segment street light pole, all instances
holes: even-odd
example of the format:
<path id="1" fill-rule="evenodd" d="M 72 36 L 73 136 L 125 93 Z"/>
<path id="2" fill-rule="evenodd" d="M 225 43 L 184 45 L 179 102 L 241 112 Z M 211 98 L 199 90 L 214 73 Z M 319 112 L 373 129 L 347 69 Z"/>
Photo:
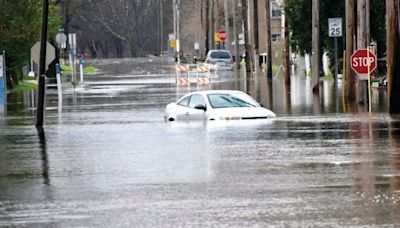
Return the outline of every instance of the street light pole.
<path id="1" fill-rule="evenodd" d="M 42 24 L 41 30 L 40 53 L 39 69 L 38 90 L 38 96 L 37 115 L 37 119 L 36 126 L 38 130 L 43 130 L 44 115 L 45 97 L 45 91 L 46 69 L 46 47 L 47 37 L 48 15 L 48 0 L 43 0 Z"/>

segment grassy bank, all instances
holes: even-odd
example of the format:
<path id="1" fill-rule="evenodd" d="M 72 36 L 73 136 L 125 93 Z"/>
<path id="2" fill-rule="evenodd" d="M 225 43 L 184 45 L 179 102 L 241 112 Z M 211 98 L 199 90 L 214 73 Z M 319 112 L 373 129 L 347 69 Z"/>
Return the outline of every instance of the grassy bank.
<path id="1" fill-rule="evenodd" d="M 15 92 L 25 90 L 37 89 L 38 88 L 37 83 L 36 83 L 32 81 L 20 81 L 18 85 L 14 85 L 14 88 L 9 91 L 11 92 Z"/>
<path id="2" fill-rule="evenodd" d="M 97 68 L 90 66 L 86 66 L 85 68 L 84 66 L 83 72 L 84 70 L 84 74 L 92 74 L 96 72 L 97 70 Z M 61 70 L 65 73 L 69 74 L 72 73 L 72 70 L 70 66 L 65 65 L 61 64 Z"/>

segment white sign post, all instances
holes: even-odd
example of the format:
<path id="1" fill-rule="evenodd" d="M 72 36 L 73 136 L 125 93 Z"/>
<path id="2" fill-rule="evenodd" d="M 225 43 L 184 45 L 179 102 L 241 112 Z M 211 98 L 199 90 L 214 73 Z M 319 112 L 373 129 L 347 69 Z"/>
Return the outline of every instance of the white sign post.
<path id="1" fill-rule="evenodd" d="M 0 114 L 4 114 L 6 110 L 6 100 L 7 102 L 6 95 L 6 82 L 5 71 L 6 73 L 5 66 L 5 53 L 4 50 L 2 55 L 0 55 Z"/>
<path id="2" fill-rule="evenodd" d="M 72 71 L 72 80 L 73 85 L 74 89 L 76 85 L 76 53 L 76 33 L 69 33 L 68 35 L 68 39 L 70 50 L 70 67 Z"/>
<path id="3" fill-rule="evenodd" d="M 3 72 L 3 55 L 0 55 L 0 78 L 4 77 Z"/>

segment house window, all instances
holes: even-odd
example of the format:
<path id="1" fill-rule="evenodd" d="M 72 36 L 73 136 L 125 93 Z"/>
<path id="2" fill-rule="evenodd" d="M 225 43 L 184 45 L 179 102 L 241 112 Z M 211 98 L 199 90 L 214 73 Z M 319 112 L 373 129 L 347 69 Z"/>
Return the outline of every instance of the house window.
<path id="1" fill-rule="evenodd" d="M 273 42 L 278 41 L 281 39 L 281 34 L 272 34 L 272 40 Z"/>
<path id="2" fill-rule="evenodd" d="M 276 1 L 272 1 L 271 4 L 271 14 L 272 18 L 276 18 L 281 17 L 282 13 L 282 8 L 280 7 L 279 0 L 278 2 Z"/>

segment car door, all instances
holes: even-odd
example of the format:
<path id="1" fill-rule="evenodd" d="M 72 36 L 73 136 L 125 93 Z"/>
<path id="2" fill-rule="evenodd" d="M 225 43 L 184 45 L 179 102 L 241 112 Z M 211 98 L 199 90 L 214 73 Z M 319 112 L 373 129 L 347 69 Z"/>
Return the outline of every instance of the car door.
<path id="1" fill-rule="evenodd" d="M 174 108 L 174 113 L 176 117 L 177 120 L 187 120 L 187 114 L 189 110 L 189 103 L 191 96 L 187 96 L 181 99 L 181 100 L 177 102 L 176 106 Z"/>
<path id="2" fill-rule="evenodd" d="M 206 111 L 202 109 L 196 109 L 196 106 L 203 105 L 201 106 L 206 107 L 206 105 L 205 100 L 203 96 L 198 94 L 195 94 L 191 96 L 188 107 L 190 107 L 189 108 L 186 114 L 187 114 L 187 119 L 190 120 L 204 120 L 206 115 Z"/>
<path id="3" fill-rule="evenodd" d="M 205 118 L 205 112 L 204 110 L 196 109 L 195 107 L 200 104 L 205 106 L 205 101 L 203 97 L 203 96 L 196 94 L 194 95 L 188 96 L 183 98 L 179 101 L 178 101 L 174 111 L 177 120 L 200 120 Z"/>

